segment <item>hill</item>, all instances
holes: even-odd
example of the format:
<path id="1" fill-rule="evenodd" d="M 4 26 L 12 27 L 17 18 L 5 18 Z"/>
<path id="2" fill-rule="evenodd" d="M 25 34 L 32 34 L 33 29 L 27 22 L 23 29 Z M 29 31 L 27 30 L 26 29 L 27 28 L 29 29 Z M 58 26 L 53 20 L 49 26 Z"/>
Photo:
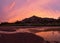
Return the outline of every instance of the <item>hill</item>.
<path id="1" fill-rule="evenodd" d="M 6 23 L 1 23 L 0 25 L 7 25 L 20 26 L 60 26 L 60 19 L 48 18 L 43 18 L 35 16 L 31 16 L 33 17 L 26 18 L 21 21 L 17 21 L 14 23 L 10 23 L 4 22 Z"/>

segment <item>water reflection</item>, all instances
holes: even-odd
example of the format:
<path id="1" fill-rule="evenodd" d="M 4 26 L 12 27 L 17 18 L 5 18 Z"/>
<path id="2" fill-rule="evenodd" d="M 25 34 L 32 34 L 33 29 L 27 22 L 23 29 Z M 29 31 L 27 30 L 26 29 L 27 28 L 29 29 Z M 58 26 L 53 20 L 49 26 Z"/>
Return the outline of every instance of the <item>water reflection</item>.
<path id="1" fill-rule="evenodd" d="M 35 26 L 34 28 L 25 28 L 25 27 L 24 28 L 23 27 L 0 27 L 0 33 L 4 33 L 4 34 L 14 34 L 14 33 L 18 33 L 18 32 L 30 32 L 40 36 L 44 38 L 45 40 L 48 40 L 48 41 L 57 41 L 60 42 L 60 31 L 59 31 L 60 30 L 60 27 L 38 27 L 36 28 Z M 10 32 L 10 30 L 16 30 L 16 31 Z M 8 31 L 5 31 L 5 30 L 7 30 L 8 28 L 9 32 Z M 4 31 L 3 31 L 4 30 Z"/>
<path id="2" fill-rule="evenodd" d="M 45 32 L 39 32 L 35 34 L 41 36 L 46 40 L 53 41 L 59 41 L 60 43 L 60 33 L 57 31 L 47 31 Z"/>

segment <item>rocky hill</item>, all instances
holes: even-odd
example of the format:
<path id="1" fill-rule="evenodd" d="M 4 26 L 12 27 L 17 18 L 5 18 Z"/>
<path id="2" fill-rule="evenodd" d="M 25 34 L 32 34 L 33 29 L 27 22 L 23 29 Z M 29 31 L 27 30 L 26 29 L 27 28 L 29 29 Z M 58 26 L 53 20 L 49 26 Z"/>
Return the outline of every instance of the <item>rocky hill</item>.
<path id="1" fill-rule="evenodd" d="M 1 23 L 0 25 L 8 25 L 21 26 L 60 26 L 60 19 L 48 18 L 43 18 L 35 16 L 31 16 L 33 17 L 26 18 L 21 21 L 17 21 L 14 23 L 8 23 L 4 22 L 6 23 Z"/>

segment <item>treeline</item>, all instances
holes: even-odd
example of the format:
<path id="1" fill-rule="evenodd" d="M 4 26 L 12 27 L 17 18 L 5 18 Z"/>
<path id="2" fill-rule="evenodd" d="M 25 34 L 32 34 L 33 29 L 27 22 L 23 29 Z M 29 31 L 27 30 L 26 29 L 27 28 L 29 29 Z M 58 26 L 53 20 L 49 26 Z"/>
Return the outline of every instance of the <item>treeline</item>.
<path id="1" fill-rule="evenodd" d="M 25 18 L 25 19 L 21 21 L 17 21 L 13 23 L 11 23 L 5 22 L 0 24 L 0 26 L 11 26 L 9 25 L 14 26 L 60 26 L 60 18 L 56 19 L 52 18 L 43 18 L 35 16 L 33 16 L 29 18 Z"/>

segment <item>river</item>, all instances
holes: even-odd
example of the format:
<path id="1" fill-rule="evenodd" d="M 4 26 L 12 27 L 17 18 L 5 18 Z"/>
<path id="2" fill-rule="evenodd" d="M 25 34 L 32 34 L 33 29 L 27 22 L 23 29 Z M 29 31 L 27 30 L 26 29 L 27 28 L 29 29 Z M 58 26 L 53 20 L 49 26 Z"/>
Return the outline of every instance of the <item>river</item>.
<path id="1" fill-rule="evenodd" d="M 59 28 L 60 30 L 60 27 L 41 27 L 29 28 L 22 28 L 18 27 L 17 29 L 15 26 L 16 31 L 12 32 L 2 31 L 0 29 L 0 33 L 11 34 L 13 34 L 19 32 L 26 32 L 33 33 L 44 38 L 45 40 L 52 41 L 50 42 L 56 41 L 60 42 L 60 31 L 57 31 Z M 53 29 L 53 30 L 48 31 L 44 31 L 47 29 Z M 52 31 L 54 30 L 56 31 Z M 8 26 L 8 28 L 9 28 L 9 27 Z M 12 28 L 13 28 L 13 27 L 12 26 Z M 11 29 L 11 28 L 10 27 L 10 29 Z"/>

